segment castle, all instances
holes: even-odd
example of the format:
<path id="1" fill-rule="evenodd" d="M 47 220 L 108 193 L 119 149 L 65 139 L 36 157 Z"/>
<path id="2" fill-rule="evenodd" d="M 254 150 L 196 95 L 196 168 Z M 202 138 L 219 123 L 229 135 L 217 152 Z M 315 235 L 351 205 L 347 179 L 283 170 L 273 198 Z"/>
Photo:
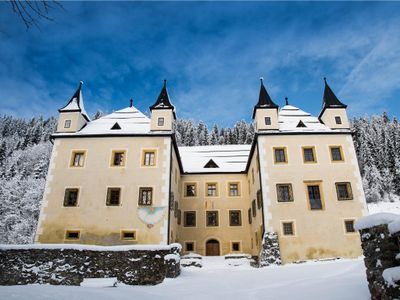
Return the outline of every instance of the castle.
<path id="1" fill-rule="evenodd" d="M 132 105 L 92 121 L 84 109 L 81 84 L 65 107 L 61 108 L 56 132 L 52 135 L 53 147 L 35 241 L 37 243 L 72 243 L 106 245 L 129 244 L 166 244 L 177 242 L 182 244 L 184 253 L 194 252 L 204 255 L 224 255 L 230 253 L 247 253 L 259 257 L 268 236 L 277 236 L 283 263 L 302 260 L 331 257 L 355 257 L 361 255 L 358 233 L 354 229 L 354 222 L 367 213 L 365 198 L 345 105 L 335 95 L 325 80 L 322 110 L 318 118 L 287 103 L 279 109 L 269 95 L 262 81 L 258 101 L 254 107 L 252 116 L 256 131 L 252 145 L 230 145 L 183 147 L 177 145 L 174 130 L 176 111 L 170 100 L 165 81 L 156 103 L 150 106 L 151 118 L 147 117 Z"/>

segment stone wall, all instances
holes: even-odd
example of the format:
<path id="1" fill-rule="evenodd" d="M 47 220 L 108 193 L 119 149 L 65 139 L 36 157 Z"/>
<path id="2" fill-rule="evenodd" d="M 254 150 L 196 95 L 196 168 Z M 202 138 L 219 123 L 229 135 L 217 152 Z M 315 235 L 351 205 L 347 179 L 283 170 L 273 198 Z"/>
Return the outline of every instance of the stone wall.
<path id="1" fill-rule="evenodd" d="M 399 236 L 390 234 L 387 224 L 382 224 L 369 228 L 361 229 L 360 234 L 366 269 L 366 273 L 368 282 L 368 286 L 370 291 L 372 300 L 400 299 L 400 290 L 399 286 L 392 286 L 385 282 L 382 274 L 385 269 L 397 266 L 400 266 L 400 262 L 396 260 L 396 255 L 400 252 L 399 243 Z"/>
<path id="2" fill-rule="evenodd" d="M 180 244 L 173 244 L 169 246 L 157 246 L 153 247 L 137 246 L 122 246 L 108 247 L 72 245 L 31 245 L 9 246 L 0 246 L 0 285 L 16 285 L 37 283 L 59 285 L 80 285 L 84 278 L 97 278 L 116 277 L 120 282 L 130 285 L 154 285 L 160 283 L 167 277 L 171 278 L 176 277 L 180 274 L 180 263 L 179 258 Z"/>

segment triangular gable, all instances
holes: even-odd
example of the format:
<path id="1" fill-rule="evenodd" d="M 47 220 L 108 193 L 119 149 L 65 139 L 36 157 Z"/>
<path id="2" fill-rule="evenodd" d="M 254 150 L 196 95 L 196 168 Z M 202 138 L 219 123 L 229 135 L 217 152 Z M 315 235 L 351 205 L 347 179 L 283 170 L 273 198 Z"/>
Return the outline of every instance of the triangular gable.
<path id="1" fill-rule="evenodd" d="M 211 158 L 206 164 L 204 167 L 205 168 L 219 168 L 219 167 Z"/>
<path id="2" fill-rule="evenodd" d="M 121 128 L 117 122 L 111 127 L 111 130 L 120 130 Z"/>
<path id="3" fill-rule="evenodd" d="M 307 127 L 302 121 L 301 119 L 296 127 Z"/>

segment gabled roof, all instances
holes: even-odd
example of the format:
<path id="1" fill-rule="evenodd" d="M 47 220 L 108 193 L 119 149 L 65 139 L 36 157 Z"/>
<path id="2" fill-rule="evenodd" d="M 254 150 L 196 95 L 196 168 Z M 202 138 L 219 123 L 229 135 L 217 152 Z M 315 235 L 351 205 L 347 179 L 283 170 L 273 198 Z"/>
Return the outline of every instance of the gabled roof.
<path id="1" fill-rule="evenodd" d="M 259 97 L 258 103 L 255 106 L 253 110 L 253 114 L 252 118 L 254 119 L 255 117 L 256 109 L 261 108 L 267 108 L 278 109 L 279 106 L 273 102 L 266 89 L 263 83 L 263 78 L 260 78 L 261 83 Z"/>
<path id="2" fill-rule="evenodd" d="M 326 126 L 316 117 L 311 115 L 311 114 L 291 105 L 286 105 L 281 108 L 278 114 L 278 120 L 279 132 L 327 132 L 332 130 Z"/>
<path id="3" fill-rule="evenodd" d="M 57 111 L 62 112 L 81 112 L 81 113 L 87 121 L 91 121 L 88 115 L 85 110 L 83 101 L 82 90 L 83 81 L 80 81 L 80 84 L 78 88 L 69 101 L 66 106 L 65 106 Z"/>
<path id="4" fill-rule="evenodd" d="M 157 109 L 175 109 L 173 105 L 171 103 L 167 89 L 166 84 L 166 80 L 164 80 L 164 84 L 162 89 L 155 103 L 151 106 L 150 105 L 150 110 Z"/>
<path id="5" fill-rule="evenodd" d="M 327 83 L 326 78 L 324 78 L 325 87 L 324 91 L 323 100 L 323 109 L 328 108 L 347 108 L 347 105 L 343 104 L 336 96 L 330 87 Z"/>
<path id="6" fill-rule="evenodd" d="M 212 146 L 202 146 L 182 147 L 178 147 L 179 152 L 182 163 L 183 169 L 185 173 L 220 173 L 241 172 L 245 171 L 251 147 L 251 145 L 214 145 Z M 211 159 L 219 168 L 207 168 L 206 165 Z"/>
<path id="7" fill-rule="evenodd" d="M 125 134 L 146 134 L 150 133 L 150 119 L 147 117 L 133 106 L 131 106 L 114 112 L 110 114 L 89 122 L 86 126 L 76 133 L 73 133 L 73 135 L 95 135 L 97 134 L 102 135 L 106 134 L 111 136 L 114 134 L 118 135 Z M 115 126 L 117 123 L 120 129 L 116 130 Z"/>

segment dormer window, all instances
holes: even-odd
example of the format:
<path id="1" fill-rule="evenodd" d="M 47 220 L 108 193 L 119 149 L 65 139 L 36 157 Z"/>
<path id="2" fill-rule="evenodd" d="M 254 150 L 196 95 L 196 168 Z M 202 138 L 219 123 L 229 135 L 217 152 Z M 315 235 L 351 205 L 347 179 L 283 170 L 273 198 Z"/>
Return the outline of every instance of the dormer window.
<path id="1" fill-rule="evenodd" d="M 264 118 L 265 122 L 265 125 L 271 125 L 271 117 L 266 117 Z"/>
<path id="2" fill-rule="evenodd" d="M 120 130 L 121 128 L 117 122 L 111 127 L 111 130 Z"/>
<path id="3" fill-rule="evenodd" d="M 204 167 L 205 168 L 219 168 L 219 167 L 211 158 L 206 164 Z"/>
<path id="4" fill-rule="evenodd" d="M 302 128 L 307 127 L 301 119 L 296 127 L 304 127 Z"/>
<path id="5" fill-rule="evenodd" d="M 341 117 L 340 116 L 336 116 L 335 119 L 336 124 L 341 125 L 342 123 Z"/>
<path id="6" fill-rule="evenodd" d="M 158 120 L 158 126 L 164 126 L 164 117 L 159 117 Z"/>
<path id="7" fill-rule="evenodd" d="M 71 120 L 65 120 L 64 127 L 65 128 L 70 128 L 71 124 Z"/>

